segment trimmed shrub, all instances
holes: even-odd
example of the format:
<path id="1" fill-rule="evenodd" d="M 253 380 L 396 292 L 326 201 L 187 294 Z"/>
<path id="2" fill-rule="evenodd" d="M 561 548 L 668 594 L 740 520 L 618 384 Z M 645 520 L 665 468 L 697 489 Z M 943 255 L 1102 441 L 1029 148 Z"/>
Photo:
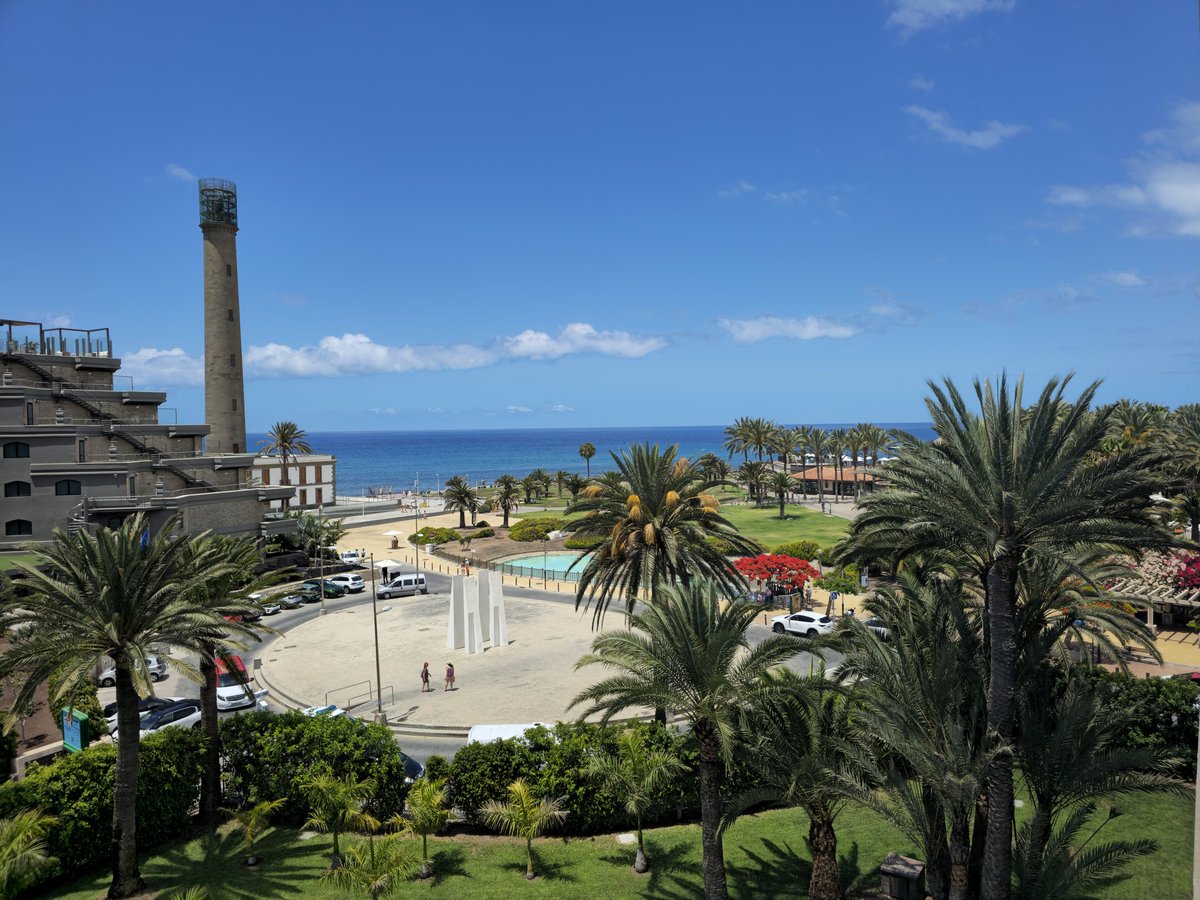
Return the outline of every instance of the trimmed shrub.
<path id="1" fill-rule="evenodd" d="M 476 527 L 483 529 L 490 528 L 490 524 L 486 519 L 481 519 L 476 523 Z"/>
<path id="2" fill-rule="evenodd" d="M 462 541 L 462 536 L 456 529 L 426 526 L 409 536 L 408 540 L 413 543 L 424 544 L 432 543 L 441 545 Z"/>
<path id="3" fill-rule="evenodd" d="M 1132 717 L 1123 736 L 1123 744 L 1128 748 L 1159 750 L 1180 759 L 1180 774 L 1190 779 L 1195 778 L 1197 730 L 1196 706 L 1200 699 L 1200 683 L 1189 680 L 1142 678 L 1119 672 L 1111 672 L 1099 667 L 1080 667 L 1081 674 L 1101 691 L 1108 704 L 1126 712 L 1132 712 Z"/>
<path id="4" fill-rule="evenodd" d="M 521 542 L 539 541 L 547 539 L 550 532 L 561 530 L 566 523 L 564 519 L 549 517 L 526 519 L 520 521 L 511 526 L 508 533 L 510 539 Z"/>
<path id="5" fill-rule="evenodd" d="M 607 539 L 603 536 L 574 536 L 565 540 L 564 545 L 565 549 L 582 550 L 593 550 L 600 545 Z"/>
<path id="6" fill-rule="evenodd" d="M 457 751 L 450 765 L 450 779 L 448 783 L 448 804 L 461 812 L 468 823 L 480 825 L 479 810 L 487 801 L 506 799 L 508 786 L 519 777 L 531 783 L 537 778 L 537 766 L 533 755 L 524 739 L 505 739 L 482 743 L 469 743 Z"/>
<path id="7" fill-rule="evenodd" d="M 451 764 L 446 758 L 439 755 L 432 755 L 425 761 L 427 780 L 434 781 L 449 778 L 451 770 Z"/>
<path id="8" fill-rule="evenodd" d="M 836 591 L 842 594 L 856 595 L 860 589 L 860 584 L 857 575 L 853 577 L 841 572 L 827 574 L 813 582 L 815 586 L 832 592 Z"/>
<path id="9" fill-rule="evenodd" d="M 302 824 L 308 812 L 297 783 L 309 775 L 321 773 L 374 781 L 375 790 L 364 806 L 367 812 L 382 820 L 402 811 L 407 792 L 399 748 L 386 725 L 365 722 L 349 716 L 329 717 L 308 717 L 297 711 L 280 715 L 263 712 L 250 712 L 221 721 L 224 780 L 230 794 L 250 804 L 285 797 L 289 799 L 275 820 L 293 827 Z"/>
<path id="10" fill-rule="evenodd" d="M 105 865 L 111 857 L 113 791 L 117 747 L 111 743 L 94 746 L 78 753 L 63 756 L 48 765 L 33 765 L 23 781 L 4 784 L 0 789 L 0 816 L 7 817 L 21 808 L 38 807 L 58 820 L 48 833 L 48 850 L 59 862 L 45 871 L 46 877 L 77 872 Z M 139 848 L 149 849 L 185 834 L 191 822 L 191 811 L 198 802 L 204 737 L 195 730 L 170 728 L 141 740 L 137 810 Z"/>
<path id="11" fill-rule="evenodd" d="M 470 539 L 475 539 L 492 537 L 496 534 L 493 528 L 486 526 L 476 531 L 469 536 Z"/>
<path id="12" fill-rule="evenodd" d="M 820 545 L 814 540 L 807 539 L 784 543 L 771 549 L 771 554 L 790 556 L 809 561 L 818 560 L 822 552 Z"/>

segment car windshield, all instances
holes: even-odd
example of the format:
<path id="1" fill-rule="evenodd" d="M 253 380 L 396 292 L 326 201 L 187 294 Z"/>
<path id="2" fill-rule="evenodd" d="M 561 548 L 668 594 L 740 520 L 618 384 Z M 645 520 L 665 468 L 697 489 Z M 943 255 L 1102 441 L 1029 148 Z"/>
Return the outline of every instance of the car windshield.
<path id="1" fill-rule="evenodd" d="M 242 682 L 235 673 L 229 672 L 218 674 L 218 687 L 227 687 L 240 685 Z"/>
<path id="2" fill-rule="evenodd" d="M 822 624 L 827 624 L 833 621 L 829 616 L 821 616 L 817 621 Z"/>

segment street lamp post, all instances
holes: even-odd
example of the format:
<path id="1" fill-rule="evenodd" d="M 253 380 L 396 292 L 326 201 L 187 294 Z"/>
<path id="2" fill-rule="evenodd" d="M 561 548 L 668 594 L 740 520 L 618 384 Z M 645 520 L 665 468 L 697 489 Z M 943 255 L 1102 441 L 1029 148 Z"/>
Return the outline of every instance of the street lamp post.
<path id="1" fill-rule="evenodd" d="M 316 537 L 317 551 L 319 566 L 319 575 L 318 584 L 320 596 L 320 616 L 326 615 L 324 580 L 323 549 L 323 525 L 322 520 L 323 508 L 322 504 L 318 504 L 318 524 Z"/>
<path id="2" fill-rule="evenodd" d="M 544 536 L 541 540 L 543 547 L 543 588 L 544 590 L 548 589 L 548 574 L 547 570 L 548 564 L 547 540 Z"/>
<path id="3" fill-rule="evenodd" d="M 420 508 L 418 500 L 414 499 L 414 513 L 415 531 L 413 543 L 414 551 L 415 571 L 418 577 L 417 582 L 419 589 L 420 559 L 419 555 L 420 551 Z"/>
<path id="4" fill-rule="evenodd" d="M 370 557 L 371 561 L 372 585 L 372 598 L 374 642 L 376 673 L 376 688 L 377 706 L 376 717 L 377 721 L 386 723 L 386 717 L 383 712 L 382 705 L 382 690 L 380 656 L 378 630 L 377 589 L 377 582 L 375 576 L 374 559 L 373 552 Z"/>

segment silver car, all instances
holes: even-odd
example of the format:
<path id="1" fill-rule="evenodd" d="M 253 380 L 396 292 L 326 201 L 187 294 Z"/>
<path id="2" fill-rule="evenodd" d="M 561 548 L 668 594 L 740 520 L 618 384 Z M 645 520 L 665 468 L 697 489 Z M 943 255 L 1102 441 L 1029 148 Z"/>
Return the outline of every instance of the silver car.
<path id="1" fill-rule="evenodd" d="M 147 669 L 152 681 L 161 681 L 167 677 L 167 667 L 164 661 L 156 656 L 148 656 L 146 659 Z M 103 669 L 97 678 L 97 683 L 103 687 L 111 687 L 116 685 L 116 666 L 113 664 Z"/>

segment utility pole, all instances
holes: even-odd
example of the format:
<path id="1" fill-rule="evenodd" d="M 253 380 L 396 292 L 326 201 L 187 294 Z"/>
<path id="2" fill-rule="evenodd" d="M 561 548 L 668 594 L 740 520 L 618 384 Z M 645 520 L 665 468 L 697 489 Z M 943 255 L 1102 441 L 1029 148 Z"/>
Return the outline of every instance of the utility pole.
<path id="1" fill-rule="evenodd" d="M 374 557 L 373 552 L 370 557 L 371 561 L 372 585 L 372 598 L 374 642 L 376 673 L 376 691 L 377 703 L 376 720 L 386 724 L 386 718 L 382 708 L 382 690 L 380 656 L 378 629 L 377 586 L 374 564 Z"/>

